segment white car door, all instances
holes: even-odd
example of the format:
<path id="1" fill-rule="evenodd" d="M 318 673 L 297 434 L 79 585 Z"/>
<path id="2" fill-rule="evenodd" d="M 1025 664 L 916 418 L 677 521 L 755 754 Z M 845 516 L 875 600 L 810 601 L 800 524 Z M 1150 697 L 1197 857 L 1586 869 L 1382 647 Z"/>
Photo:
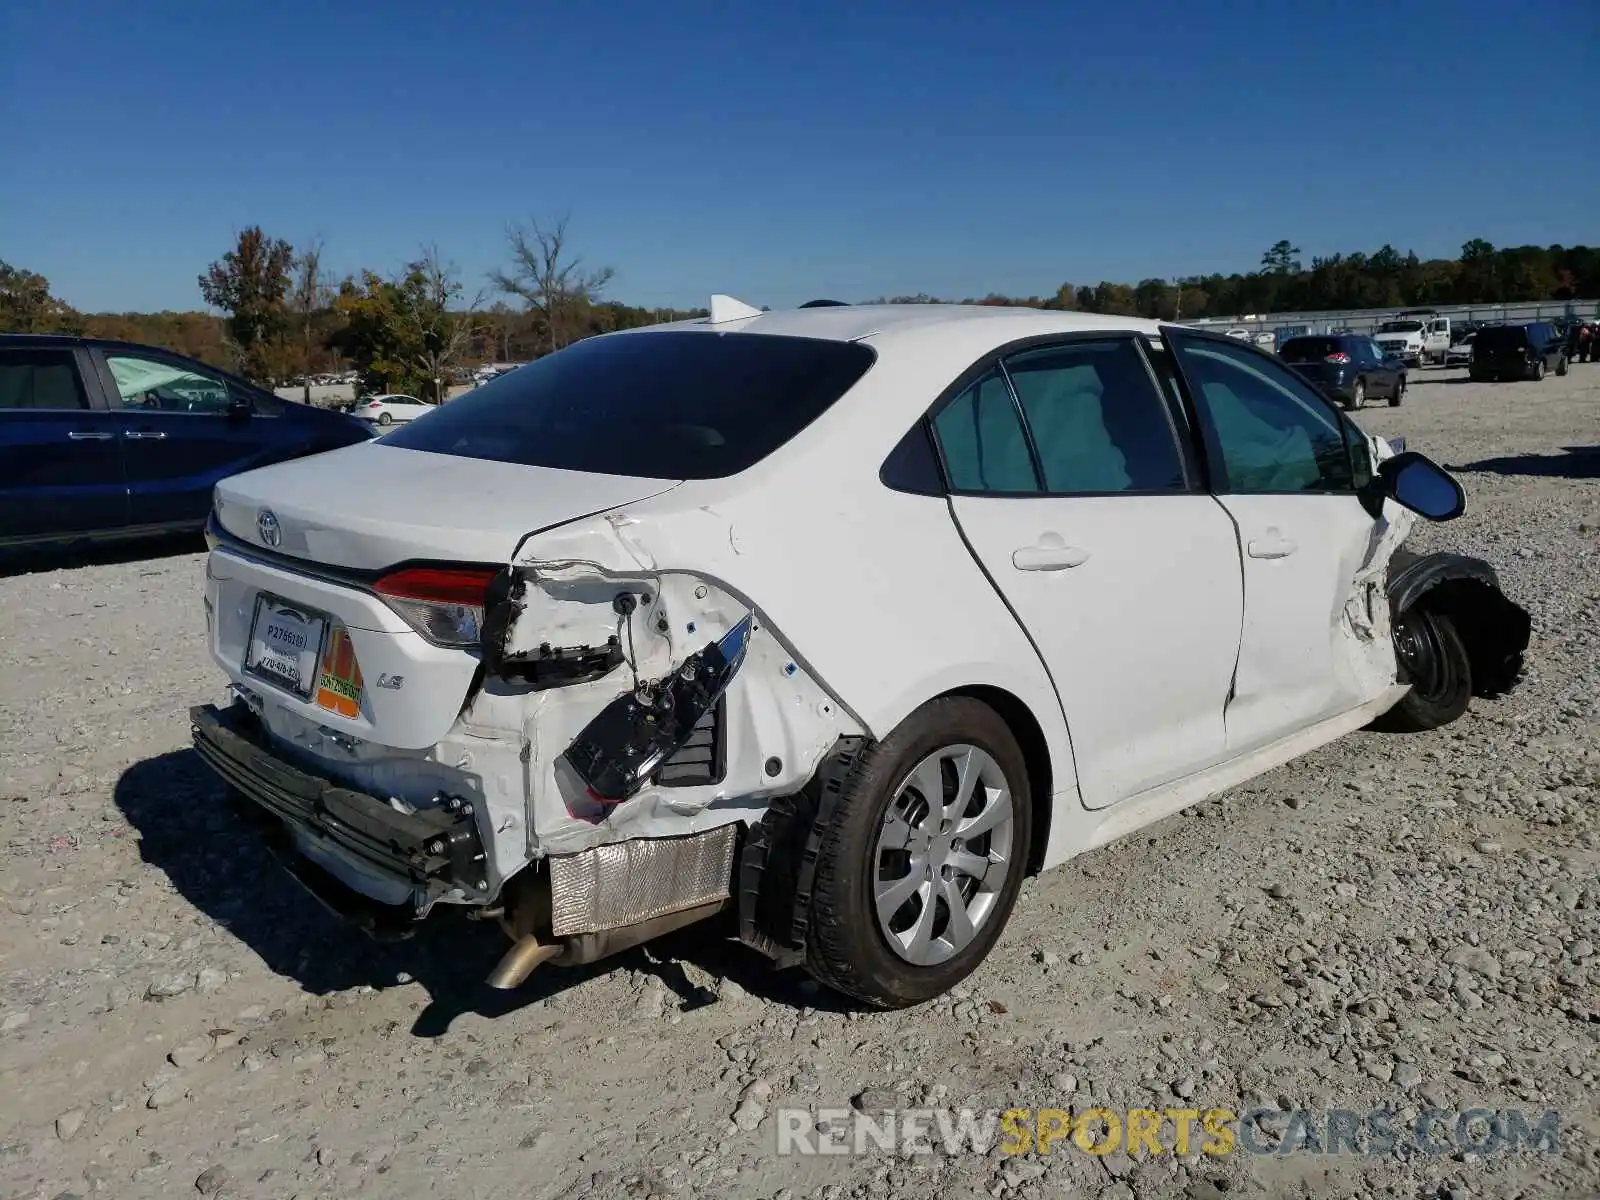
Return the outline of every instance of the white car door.
<path id="1" fill-rule="evenodd" d="M 1225 714 L 1229 755 L 1244 752 L 1370 700 L 1371 678 L 1346 614 L 1358 573 L 1370 561 L 1385 527 L 1363 507 L 1356 490 L 1371 472 L 1353 457 L 1345 425 L 1331 403 L 1274 358 L 1227 341 L 1168 328 L 1164 334 L 1197 408 L 1215 494 L 1236 523 L 1244 573 L 1244 622 L 1233 693 Z"/>
<path id="2" fill-rule="evenodd" d="M 1239 644 L 1243 600 L 1237 544 L 1230 518 L 1202 486 L 1184 418 L 1163 396 L 1134 336 L 1071 337 L 1007 355 L 937 410 L 932 424 L 950 486 L 952 512 L 972 551 L 1033 641 L 1054 682 L 1068 723 L 1082 801 L 1099 808 L 1212 763 L 1225 755 L 1224 708 Z"/>

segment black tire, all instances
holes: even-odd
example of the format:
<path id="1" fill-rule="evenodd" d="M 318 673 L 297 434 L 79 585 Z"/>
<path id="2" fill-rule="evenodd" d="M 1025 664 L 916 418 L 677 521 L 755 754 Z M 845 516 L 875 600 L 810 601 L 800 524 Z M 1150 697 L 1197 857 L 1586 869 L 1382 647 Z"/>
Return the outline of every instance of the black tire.
<path id="1" fill-rule="evenodd" d="M 1469 380 L 1473 382 L 1483 382 L 1487 380 L 1487 376 L 1484 372 L 1480 371 L 1475 368 L 1469 367 Z"/>
<path id="2" fill-rule="evenodd" d="M 1031 832 L 1031 795 L 1025 759 L 1009 727 L 991 707 L 968 697 L 949 697 L 929 702 L 908 716 L 888 737 L 865 750 L 848 769 L 831 819 L 821 838 L 812 888 L 807 941 L 807 968 L 820 982 L 874 1008 L 904 1008 L 932 999 L 956 985 L 981 963 L 1005 927 L 1026 870 Z M 910 770 L 941 747 L 964 743 L 979 747 L 992 757 L 1007 782 L 1012 796 L 1013 846 L 1009 870 L 993 908 L 971 943 L 944 962 L 929 967 L 910 964 L 891 950 L 876 916 L 873 892 L 877 864 L 873 855 L 887 808 Z"/>
<path id="3" fill-rule="evenodd" d="M 1407 377 L 1403 373 L 1397 378 L 1393 393 L 1389 399 L 1389 406 L 1394 407 L 1400 406 L 1403 402 L 1407 385 Z"/>
<path id="4" fill-rule="evenodd" d="M 1567 376 L 1569 369 L 1569 361 L 1566 356 L 1562 356 L 1558 361 L 1555 373 L 1558 377 Z"/>
<path id="5" fill-rule="evenodd" d="M 1365 407 L 1365 379 L 1358 379 L 1349 401 L 1346 406 L 1349 411 L 1358 411 Z"/>
<path id="6" fill-rule="evenodd" d="M 1546 364 L 1542 358 L 1537 361 L 1533 367 L 1531 377 L 1533 381 L 1540 382 L 1544 380 L 1546 373 Z"/>
<path id="7" fill-rule="evenodd" d="M 1394 708 L 1372 722 L 1375 728 L 1391 732 L 1420 732 L 1440 728 L 1458 719 L 1469 707 L 1473 687 L 1469 655 L 1454 624 L 1447 615 L 1418 606 L 1397 617 L 1393 635 L 1402 676 L 1413 686 Z"/>
<path id="8" fill-rule="evenodd" d="M 388 425 L 393 423 L 393 415 L 385 411 L 380 414 L 377 420 L 379 425 Z"/>

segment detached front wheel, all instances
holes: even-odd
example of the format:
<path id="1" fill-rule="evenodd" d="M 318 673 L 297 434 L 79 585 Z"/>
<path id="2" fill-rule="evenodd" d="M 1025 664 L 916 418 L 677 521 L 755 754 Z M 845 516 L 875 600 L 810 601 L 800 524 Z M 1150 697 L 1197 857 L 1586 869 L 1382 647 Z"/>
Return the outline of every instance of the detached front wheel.
<path id="1" fill-rule="evenodd" d="M 1418 732 L 1440 728 L 1456 720 L 1467 710 L 1473 690 L 1469 656 L 1461 638 L 1449 616 L 1422 608 L 1413 608 L 1399 615 L 1393 628 L 1393 641 L 1402 678 L 1412 687 L 1396 706 L 1374 722 L 1374 727 L 1393 732 Z"/>
<path id="2" fill-rule="evenodd" d="M 808 968 L 822 983 L 876 1008 L 900 1008 L 920 1003 L 948 991 L 981 963 L 998 938 L 1015 903 L 1028 860 L 1032 815 L 1026 762 L 1008 726 L 989 706 L 968 697 L 952 697 L 927 703 L 850 766 L 821 842 L 812 889 L 807 951 Z"/>

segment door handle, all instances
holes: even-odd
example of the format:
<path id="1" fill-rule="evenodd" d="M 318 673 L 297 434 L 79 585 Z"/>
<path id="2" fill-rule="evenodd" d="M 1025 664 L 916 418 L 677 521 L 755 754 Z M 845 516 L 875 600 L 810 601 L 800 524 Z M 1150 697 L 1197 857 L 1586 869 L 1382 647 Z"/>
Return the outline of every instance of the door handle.
<path id="1" fill-rule="evenodd" d="M 146 439 L 163 439 L 167 437 L 167 433 L 163 431 L 141 430 L 127 430 L 123 432 L 126 438 L 135 440 Z"/>
<path id="2" fill-rule="evenodd" d="M 1016 569 L 1026 571 L 1053 571 L 1079 566 L 1090 558 L 1089 550 L 1066 545 L 1058 539 L 1048 536 L 1039 544 L 1018 548 L 1013 552 L 1012 561 Z"/>
<path id="3" fill-rule="evenodd" d="M 1247 544 L 1247 550 L 1250 557 L 1260 559 L 1282 559 L 1292 554 L 1299 548 L 1294 540 L 1283 537 L 1278 530 L 1269 528 L 1264 538 L 1252 540 Z"/>
<path id="4" fill-rule="evenodd" d="M 112 432 L 100 430 L 89 430 L 85 431 L 69 431 L 67 436 L 70 440 L 79 441 L 90 441 L 111 440 L 113 436 Z"/>

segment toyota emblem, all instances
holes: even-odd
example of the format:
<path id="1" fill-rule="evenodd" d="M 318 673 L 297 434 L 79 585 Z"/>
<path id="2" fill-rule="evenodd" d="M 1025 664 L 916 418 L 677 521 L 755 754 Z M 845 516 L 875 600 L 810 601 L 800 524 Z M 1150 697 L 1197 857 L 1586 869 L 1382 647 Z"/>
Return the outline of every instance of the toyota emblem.
<path id="1" fill-rule="evenodd" d="M 279 521 L 273 512 L 269 509 L 263 509 L 258 513 L 257 522 L 258 534 L 262 543 L 268 547 L 275 548 L 280 545 L 282 536 Z"/>

